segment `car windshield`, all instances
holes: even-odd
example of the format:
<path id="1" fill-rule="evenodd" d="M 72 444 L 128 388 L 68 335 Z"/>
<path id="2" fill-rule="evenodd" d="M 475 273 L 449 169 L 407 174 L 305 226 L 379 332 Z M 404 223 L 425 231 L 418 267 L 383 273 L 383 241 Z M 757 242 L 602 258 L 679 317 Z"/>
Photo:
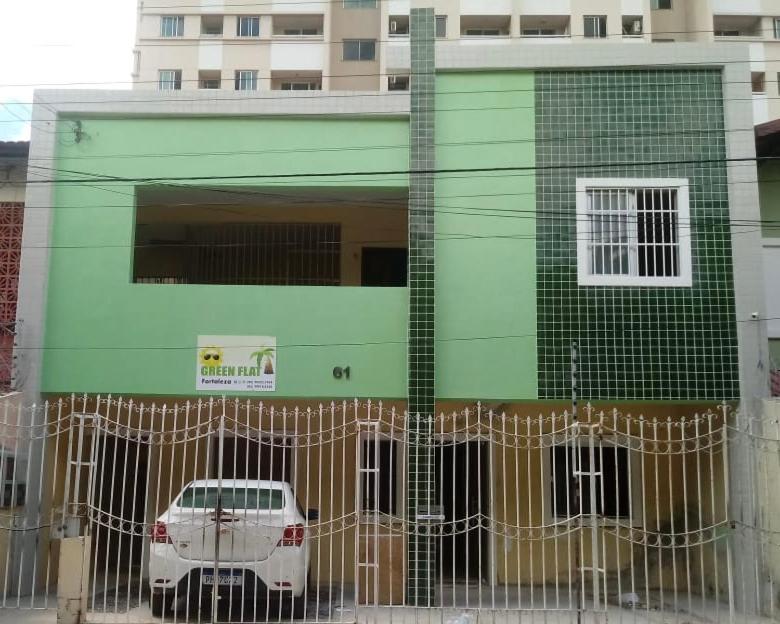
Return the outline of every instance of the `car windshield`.
<path id="1" fill-rule="evenodd" d="M 244 509 L 267 510 L 276 510 L 284 508 L 284 492 L 279 489 L 248 487 L 223 486 L 221 490 L 221 500 L 219 500 L 219 488 L 211 486 L 196 486 L 189 486 L 182 494 L 179 501 L 179 507 L 188 508 L 215 509 L 219 505 L 223 510 Z"/>

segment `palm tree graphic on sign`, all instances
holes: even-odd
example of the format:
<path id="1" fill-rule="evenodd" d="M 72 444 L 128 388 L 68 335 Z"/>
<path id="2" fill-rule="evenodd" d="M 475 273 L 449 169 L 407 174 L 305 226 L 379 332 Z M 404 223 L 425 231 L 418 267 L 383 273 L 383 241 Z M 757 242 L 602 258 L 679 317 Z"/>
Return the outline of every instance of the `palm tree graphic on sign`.
<path id="1" fill-rule="evenodd" d="M 264 374 L 270 375 L 274 373 L 274 366 L 273 361 L 275 349 L 271 347 L 266 347 L 252 353 L 250 357 L 256 359 L 257 367 L 262 369 Z"/>

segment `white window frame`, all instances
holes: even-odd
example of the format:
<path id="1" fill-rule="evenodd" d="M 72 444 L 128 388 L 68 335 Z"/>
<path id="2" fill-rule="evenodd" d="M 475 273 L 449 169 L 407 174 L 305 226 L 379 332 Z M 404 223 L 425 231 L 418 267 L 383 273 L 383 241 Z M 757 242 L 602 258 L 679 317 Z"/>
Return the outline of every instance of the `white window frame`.
<path id="1" fill-rule="evenodd" d="M 160 37 L 165 38 L 175 38 L 184 36 L 184 16 L 180 15 L 162 15 L 160 21 Z M 170 21 L 171 29 L 166 29 L 166 21 Z"/>
<path id="2" fill-rule="evenodd" d="M 641 449 L 634 448 L 624 442 L 632 440 L 625 433 L 605 435 L 593 434 L 594 454 L 614 452 L 615 447 L 627 449 L 630 476 L 628 480 L 630 507 L 628 516 L 598 516 L 601 526 L 629 526 L 638 528 L 643 526 L 644 510 L 642 464 L 643 453 Z M 544 511 L 543 515 L 547 524 L 569 520 L 571 516 L 559 516 L 553 515 L 553 508 L 552 499 L 554 480 L 552 456 L 554 448 L 563 446 L 572 447 L 572 440 L 561 439 L 560 441 L 547 447 L 543 459 L 543 476 L 546 487 L 542 495 Z M 586 447 L 590 444 L 591 436 L 585 431 L 581 436 L 576 438 L 573 443 L 579 448 Z M 622 438 L 624 444 L 616 444 L 616 438 Z M 583 509 L 583 513 L 589 514 L 590 510 Z M 572 510 L 574 516 L 579 510 Z M 605 493 L 608 485 L 604 483 Z M 558 469 L 556 465 L 556 475 Z"/>
<path id="3" fill-rule="evenodd" d="M 661 0 L 653 0 L 651 6 L 651 10 L 672 10 L 673 8 L 673 1 L 669 0 L 669 6 L 665 7 L 661 7 Z"/>
<path id="4" fill-rule="evenodd" d="M 780 39 L 780 17 L 775 17 L 773 20 L 773 30 L 774 38 L 776 39 Z"/>
<path id="5" fill-rule="evenodd" d="M 170 91 L 181 90 L 182 73 L 181 70 L 171 69 L 166 69 L 158 71 L 158 90 L 163 91 Z M 170 79 L 164 81 L 163 76 L 167 74 Z M 165 85 L 171 85 L 169 86 L 163 86 Z"/>
<path id="6" fill-rule="evenodd" d="M 580 286 L 624 286 L 647 287 L 692 287 L 692 236 L 690 224 L 690 203 L 689 180 L 684 178 L 582 178 L 576 180 L 576 219 L 578 282 Z M 616 190 L 639 189 L 673 189 L 677 191 L 677 222 L 679 257 L 679 276 L 641 276 L 634 270 L 637 268 L 636 253 L 632 251 L 629 260 L 632 271 L 627 275 L 600 275 L 591 273 L 589 257 L 590 226 L 587 192 L 593 189 L 612 189 Z M 637 245 L 635 230 L 629 241 L 629 245 Z M 634 226 L 636 215 L 634 211 L 633 216 Z M 629 210 L 630 224 L 632 215 Z"/>
<path id="7" fill-rule="evenodd" d="M 236 70 L 234 86 L 236 91 L 257 91 L 258 87 L 258 72 L 255 70 Z M 245 74 L 250 76 L 252 87 L 250 88 L 243 88 Z"/>
<path id="8" fill-rule="evenodd" d="M 256 38 L 260 36 L 260 17 L 256 15 L 239 15 L 237 21 L 237 26 L 236 33 L 237 37 L 244 38 Z M 242 34 L 242 22 L 245 20 L 252 20 L 252 23 L 257 23 L 257 34 Z"/>
<path id="9" fill-rule="evenodd" d="M 343 8 L 348 10 L 357 9 L 376 9 L 378 5 L 378 0 L 343 0 L 342 5 Z"/>
<path id="10" fill-rule="evenodd" d="M 435 38 L 440 39 L 447 39 L 447 28 L 448 22 L 447 15 L 443 14 L 441 15 L 435 15 Z M 443 24 L 443 32 L 440 32 L 440 24 Z"/>
<path id="11" fill-rule="evenodd" d="M 317 82 L 313 80 L 312 81 L 298 80 L 299 81 L 292 80 L 290 81 L 282 81 L 280 85 L 280 90 L 291 91 L 312 91 L 321 90 L 321 85 Z"/>
<path id="12" fill-rule="evenodd" d="M 377 60 L 377 39 L 360 39 L 351 38 L 342 40 L 342 61 L 347 62 L 373 62 Z M 348 43 L 357 43 L 357 58 L 346 58 L 346 48 Z M 370 43 L 373 44 L 373 56 L 370 58 L 361 58 L 363 46 Z"/>
<path id="13" fill-rule="evenodd" d="M 585 15 L 583 18 L 583 29 L 584 39 L 603 39 L 608 37 L 608 15 Z M 593 20 L 599 28 L 594 27 L 594 34 L 590 36 L 586 34 L 587 29 L 586 25 L 589 20 Z M 603 31 L 602 33 L 601 24 L 603 20 Z"/>

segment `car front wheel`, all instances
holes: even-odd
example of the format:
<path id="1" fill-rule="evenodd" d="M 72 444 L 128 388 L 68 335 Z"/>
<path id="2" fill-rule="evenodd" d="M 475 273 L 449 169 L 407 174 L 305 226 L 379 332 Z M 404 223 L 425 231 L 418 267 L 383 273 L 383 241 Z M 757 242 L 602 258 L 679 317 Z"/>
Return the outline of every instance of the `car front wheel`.
<path id="1" fill-rule="evenodd" d="M 153 616 L 158 617 L 163 617 L 171 613 L 171 609 L 173 601 L 173 592 L 167 592 L 168 596 L 165 591 L 152 591 L 150 599 L 150 605 Z"/>

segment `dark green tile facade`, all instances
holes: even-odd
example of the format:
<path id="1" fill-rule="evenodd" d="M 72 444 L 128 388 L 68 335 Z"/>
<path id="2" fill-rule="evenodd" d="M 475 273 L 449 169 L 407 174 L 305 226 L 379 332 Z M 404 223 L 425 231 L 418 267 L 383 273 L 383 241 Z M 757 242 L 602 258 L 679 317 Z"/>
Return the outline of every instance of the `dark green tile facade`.
<path id="1" fill-rule="evenodd" d="M 570 378 L 571 341 L 579 342 L 580 396 L 585 399 L 636 400 L 724 400 L 738 397 L 737 345 L 731 252 L 722 84 L 719 70 L 684 70 L 557 71 L 536 73 L 538 349 L 539 398 L 564 399 L 571 395 Z M 584 177 L 690 178 L 693 288 L 578 287 L 575 180 Z"/>
<path id="2" fill-rule="evenodd" d="M 407 475 L 407 513 L 410 521 L 415 524 L 419 513 L 429 509 L 435 498 L 433 459 L 432 419 L 435 407 L 434 362 L 435 331 L 434 314 L 435 298 L 434 283 L 435 279 L 434 252 L 435 222 L 434 197 L 435 141 L 435 23 L 433 9 L 412 9 L 410 15 L 411 75 L 409 226 L 409 245 L 408 288 L 409 294 L 408 367 L 408 407 L 409 413 Z M 433 606 L 435 602 L 435 543 L 432 538 L 411 532 L 407 540 L 408 556 L 407 602 L 417 606 Z"/>

